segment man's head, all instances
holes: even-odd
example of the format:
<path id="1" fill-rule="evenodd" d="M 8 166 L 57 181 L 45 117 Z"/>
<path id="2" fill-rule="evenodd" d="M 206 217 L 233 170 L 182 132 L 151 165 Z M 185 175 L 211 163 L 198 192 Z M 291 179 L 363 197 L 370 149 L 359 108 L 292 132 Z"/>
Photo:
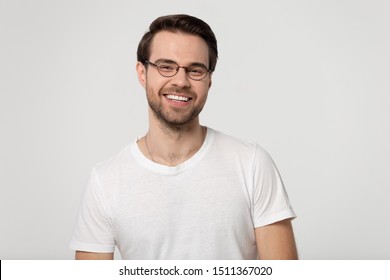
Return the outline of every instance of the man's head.
<path id="1" fill-rule="evenodd" d="M 186 15 L 173 15 L 158 18 L 151 24 L 150 31 L 143 36 L 138 48 L 137 72 L 140 83 L 146 90 L 147 99 L 149 104 L 150 121 L 154 124 L 159 123 L 173 128 L 182 128 L 189 125 L 199 124 L 198 116 L 206 102 L 209 89 L 211 85 L 211 74 L 215 68 L 217 57 L 217 48 L 215 36 L 208 25 L 199 19 Z"/>
<path id="2" fill-rule="evenodd" d="M 160 17 L 154 20 L 151 24 L 148 32 L 144 34 L 138 46 L 137 55 L 137 60 L 145 65 L 145 61 L 148 61 L 150 57 L 150 48 L 152 40 L 157 33 L 162 31 L 179 32 L 195 35 L 201 37 L 207 44 L 209 52 L 209 68 L 212 73 L 215 69 L 218 56 L 217 41 L 213 32 L 209 25 L 200 19 L 195 17 L 183 14 L 179 14 L 175 15 L 169 15 Z"/>

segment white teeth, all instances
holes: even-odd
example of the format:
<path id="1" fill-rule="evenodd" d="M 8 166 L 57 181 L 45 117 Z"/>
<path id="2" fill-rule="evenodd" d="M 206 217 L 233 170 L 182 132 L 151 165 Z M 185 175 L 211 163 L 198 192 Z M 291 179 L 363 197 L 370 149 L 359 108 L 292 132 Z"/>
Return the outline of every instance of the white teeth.
<path id="1" fill-rule="evenodd" d="M 167 95 L 166 97 L 171 100 L 182 101 L 183 101 L 187 102 L 189 99 L 188 97 L 173 95 Z"/>

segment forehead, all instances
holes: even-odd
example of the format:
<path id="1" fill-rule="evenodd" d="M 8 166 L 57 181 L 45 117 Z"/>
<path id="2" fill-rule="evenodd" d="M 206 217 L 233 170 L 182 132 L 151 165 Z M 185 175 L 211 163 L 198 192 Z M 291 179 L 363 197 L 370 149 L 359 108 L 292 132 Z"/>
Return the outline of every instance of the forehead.
<path id="1" fill-rule="evenodd" d="M 152 41 L 150 48 L 150 55 L 149 60 L 154 61 L 160 59 L 168 59 L 173 60 L 182 65 L 185 65 L 193 63 L 204 63 L 207 67 L 209 60 L 209 55 L 208 48 L 207 44 L 204 39 L 199 36 L 194 35 L 181 32 L 161 31 L 155 35 Z"/>

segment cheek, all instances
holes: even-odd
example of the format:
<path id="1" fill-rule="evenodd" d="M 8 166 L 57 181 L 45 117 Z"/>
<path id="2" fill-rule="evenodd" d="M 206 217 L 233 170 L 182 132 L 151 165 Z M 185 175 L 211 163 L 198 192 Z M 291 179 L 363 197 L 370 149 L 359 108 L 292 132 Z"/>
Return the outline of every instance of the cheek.
<path id="1" fill-rule="evenodd" d="M 205 83 L 201 85 L 197 88 L 194 90 L 199 93 L 198 94 L 202 96 L 206 96 L 207 98 L 208 93 L 210 86 L 209 88 L 209 83 L 207 83 L 209 82 Z"/>
<path id="2" fill-rule="evenodd" d="M 205 104 L 208 96 L 208 88 L 209 87 L 205 86 L 204 87 L 196 89 L 193 90 L 197 93 L 197 99 L 196 103 L 199 105 L 202 104 L 202 106 Z"/>
<path id="3" fill-rule="evenodd" d="M 153 89 L 154 92 L 158 92 L 163 88 L 168 86 L 169 84 L 169 80 L 162 78 L 164 77 L 149 75 L 146 78 L 146 89 Z"/>
<path id="4" fill-rule="evenodd" d="M 146 84 L 145 89 L 148 91 L 158 92 L 157 93 L 161 90 L 160 89 L 164 87 L 164 82 L 163 84 L 160 80 L 153 78 L 155 77 L 149 77 L 149 79 L 146 79 Z"/>

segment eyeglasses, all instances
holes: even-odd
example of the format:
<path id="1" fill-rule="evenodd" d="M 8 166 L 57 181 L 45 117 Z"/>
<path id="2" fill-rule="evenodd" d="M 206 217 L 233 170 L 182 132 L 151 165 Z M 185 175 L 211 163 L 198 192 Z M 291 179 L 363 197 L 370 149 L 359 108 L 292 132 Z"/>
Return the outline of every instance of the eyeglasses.
<path id="1" fill-rule="evenodd" d="M 211 71 L 201 64 L 196 64 L 188 66 L 189 67 L 180 66 L 176 63 L 172 61 L 163 61 L 161 62 L 153 63 L 147 60 L 145 60 L 145 64 L 146 63 L 157 68 L 158 72 L 164 77 L 171 77 L 175 76 L 178 72 L 180 68 L 183 68 L 190 79 L 197 81 L 204 79 L 207 75 Z"/>

